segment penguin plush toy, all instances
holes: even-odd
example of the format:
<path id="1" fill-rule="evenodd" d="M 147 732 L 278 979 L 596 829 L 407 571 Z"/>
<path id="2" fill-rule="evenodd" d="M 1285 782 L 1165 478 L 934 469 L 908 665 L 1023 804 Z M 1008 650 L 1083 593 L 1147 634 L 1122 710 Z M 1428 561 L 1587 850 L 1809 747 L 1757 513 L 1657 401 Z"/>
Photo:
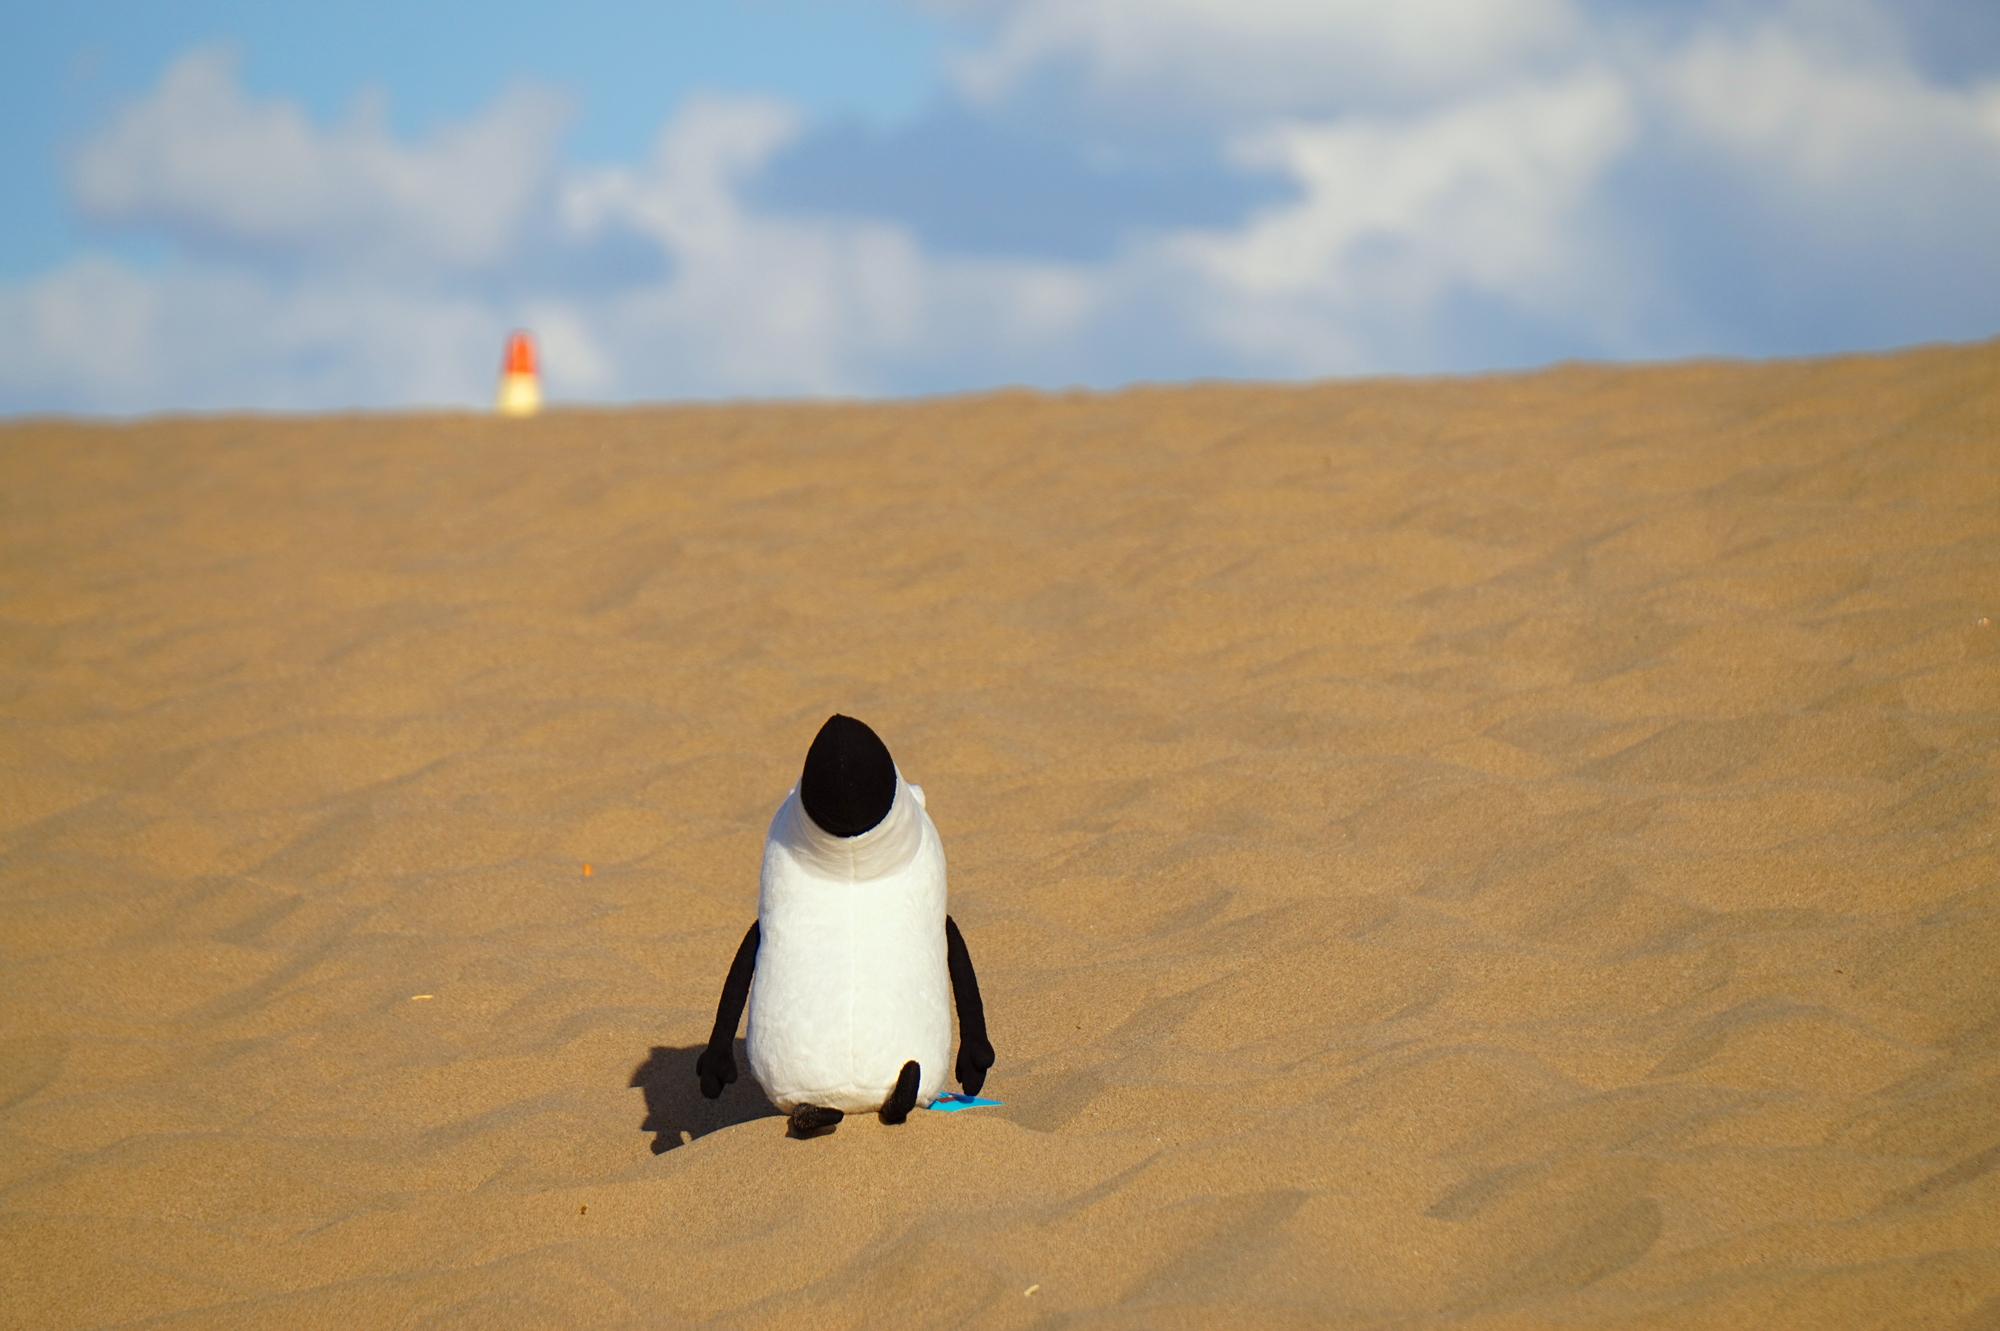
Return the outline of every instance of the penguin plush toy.
<path id="1" fill-rule="evenodd" d="M 743 938 L 726 977 L 710 1041 L 696 1063 L 702 1093 L 713 1100 L 739 1075 L 731 1046 L 747 999 L 749 1013 L 747 1044 L 751 1072 L 775 1106 L 788 1114 L 791 1134 L 803 1138 L 832 1129 L 848 1112 L 879 1111 L 883 1123 L 897 1124 L 941 1095 L 951 1051 L 953 999 L 960 1029 L 955 1076 L 967 1094 L 977 1094 L 994 1059 L 969 951 L 946 907 L 946 864 L 936 828 L 928 817 L 922 789 L 904 782 L 885 745 L 867 724 L 835 714 L 821 728 L 809 749 L 800 780 L 776 812 L 765 843 L 757 918 Z"/>

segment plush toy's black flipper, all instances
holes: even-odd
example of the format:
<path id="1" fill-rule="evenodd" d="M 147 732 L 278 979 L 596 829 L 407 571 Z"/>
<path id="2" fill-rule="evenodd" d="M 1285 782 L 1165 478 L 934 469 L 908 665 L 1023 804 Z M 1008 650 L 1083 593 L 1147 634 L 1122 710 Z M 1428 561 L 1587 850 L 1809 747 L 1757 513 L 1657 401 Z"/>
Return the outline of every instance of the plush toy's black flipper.
<path id="1" fill-rule="evenodd" d="M 995 1063 L 995 1054 L 988 1037 L 983 1008 L 973 964 L 962 936 L 953 919 L 947 915 L 946 924 L 948 966 L 958 1018 L 960 1036 L 955 1075 L 966 1094 L 977 1095 L 987 1072 Z"/>
<path id="2" fill-rule="evenodd" d="M 747 998 L 760 940 L 760 924 L 753 921 L 736 952 L 724 984 L 713 1029 L 707 1046 L 696 1062 L 702 1094 L 709 1099 L 718 1098 L 724 1086 L 737 1080 L 738 1073 L 733 1053 L 735 1035 Z"/>
<path id="3" fill-rule="evenodd" d="M 903 1064 L 896 1087 L 880 1112 L 881 1121 L 891 1126 L 904 1123 L 915 1105 L 921 1080 L 921 1068 L 917 1061 L 912 1060 Z"/>
<path id="4" fill-rule="evenodd" d="M 789 1135 L 796 1138 L 805 1139 L 830 1130 L 839 1124 L 844 1117 L 843 1111 L 823 1106 L 804 1104 L 794 1108 L 788 1117 Z"/>

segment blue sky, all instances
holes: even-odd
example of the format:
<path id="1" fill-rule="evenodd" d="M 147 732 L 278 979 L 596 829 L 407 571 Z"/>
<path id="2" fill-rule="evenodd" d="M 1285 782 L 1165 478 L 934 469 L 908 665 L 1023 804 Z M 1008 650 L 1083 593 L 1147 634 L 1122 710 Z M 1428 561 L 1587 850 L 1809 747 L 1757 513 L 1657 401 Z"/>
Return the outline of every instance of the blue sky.
<path id="1" fill-rule="evenodd" d="M 21 9 L 0 58 L 0 413 L 441 406 L 482 404 L 508 327 L 537 331 L 552 397 L 577 401 L 918 393 L 1011 384 L 1112 386 L 1137 380 L 1481 371 L 1562 360 L 1794 355 L 1994 336 L 2000 315 L 2000 7 L 1983 1 L 1409 0 L 910 0 L 618 5 L 275 6 L 195 2 Z"/>

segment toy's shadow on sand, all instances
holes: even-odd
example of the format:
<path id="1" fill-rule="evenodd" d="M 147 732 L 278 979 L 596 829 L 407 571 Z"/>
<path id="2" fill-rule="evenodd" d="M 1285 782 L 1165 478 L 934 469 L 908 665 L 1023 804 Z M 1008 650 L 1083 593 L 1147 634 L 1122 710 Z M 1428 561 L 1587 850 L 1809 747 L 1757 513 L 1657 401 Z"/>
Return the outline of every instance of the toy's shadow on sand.
<path id="1" fill-rule="evenodd" d="M 640 1130 L 656 1134 L 650 1150 L 660 1155 L 710 1132 L 777 1113 L 747 1073 L 748 1063 L 744 1041 L 737 1040 L 734 1051 L 739 1072 L 738 1081 L 724 1089 L 720 1098 L 710 1101 L 701 1095 L 695 1063 L 704 1046 L 676 1047 L 655 1046 L 633 1072 L 628 1086 L 643 1091 L 647 1112 Z"/>

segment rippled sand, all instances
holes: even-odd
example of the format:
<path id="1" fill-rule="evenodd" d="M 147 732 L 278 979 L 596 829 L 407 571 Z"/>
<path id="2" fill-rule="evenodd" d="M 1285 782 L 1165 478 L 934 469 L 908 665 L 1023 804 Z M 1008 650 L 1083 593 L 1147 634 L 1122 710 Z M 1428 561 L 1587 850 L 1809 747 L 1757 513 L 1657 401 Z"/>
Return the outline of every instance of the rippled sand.
<path id="1" fill-rule="evenodd" d="M 553 414 L 531 423 L 442 416 L 0 427 L 0 1324 L 13 1325 L 776 1325 L 1992 1326 L 2000 1304 L 2000 344 L 1813 363 L 1562 370 L 1516 378 Z M 870 720 L 930 797 L 999 1048 L 991 1108 L 793 1142 L 746 1079 L 715 1105 L 698 1098 L 691 1062 L 754 899 L 761 836 L 820 720 L 837 708 Z"/>

